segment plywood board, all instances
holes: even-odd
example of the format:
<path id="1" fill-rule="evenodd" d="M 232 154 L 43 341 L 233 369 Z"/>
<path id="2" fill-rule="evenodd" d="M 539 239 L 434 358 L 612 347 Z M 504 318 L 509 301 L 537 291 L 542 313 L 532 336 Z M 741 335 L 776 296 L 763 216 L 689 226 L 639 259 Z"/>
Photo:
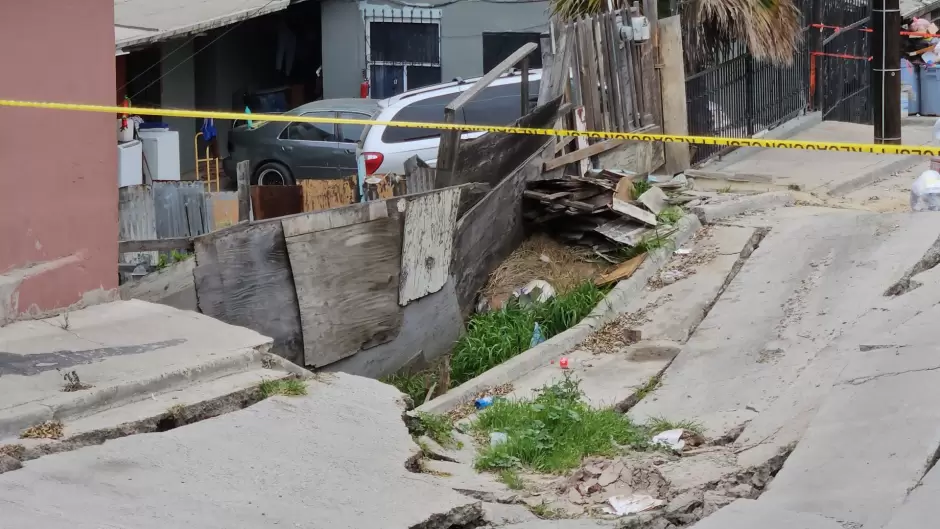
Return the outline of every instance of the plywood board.
<path id="1" fill-rule="evenodd" d="M 255 224 L 240 224 L 196 238 L 194 242 L 196 265 L 193 271 L 199 308 L 202 313 L 233 325 L 244 326 L 272 338 L 275 342 L 272 352 L 302 365 L 302 339 L 299 310 L 281 224 L 275 221 Z"/>
<path id="2" fill-rule="evenodd" d="M 353 224 L 375 220 L 388 217 L 388 204 L 384 201 L 369 202 L 357 204 L 283 218 L 281 222 L 283 226 L 285 238 L 324 230 L 343 227 Z M 404 202 L 400 206 L 405 207 Z"/>
<path id="3" fill-rule="evenodd" d="M 303 179 L 298 182 L 303 188 L 303 212 L 323 210 L 348 205 L 356 202 L 357 196 L 358 180 L 356 176 L 351 176 L 346 178 L 326 180 Z"/>
<path id="4" fill-rule="evenodd" d="M 460 196 L 460 188 L 447 188 L 435 193 L 427 194 L 412 200 L 405 215 L 399 294 L 399 303 L 403 306 L 409 302 L 440 290 L 446 281 L 449 272 L 456 219 Z"/>
<path id="5" fill-rule="evenodd" d="M 280 217 L 297 214 L 303 212 L 303 191 L 301 186 L 265 185 L 267 186 L 250 186 L 250 192 L 251 198 L 250 202 L 255 220 L 260 220 Z"/>
<path id="6" fill-rule="evenodd" d="M 238 223 L 238 202 L 236 192 L 227 191 L 225 192 L 216 192 L 208 193 L 208 198 L 207 200 L 210 204 L 210 211 L 212 212 L 211 223 L 211 231 L 218 230 Z"/>
<path id="7" fill-rule="evenodd" d="M 320 367 L 391 340 L 399 333 L 403 312 L 398 303 L 401 245 L 400 223 L 394 217 L 375 220 L 288 237 L 287 246 L 300 309 L 304 347 L 304 362 L 306 366 Z"/>

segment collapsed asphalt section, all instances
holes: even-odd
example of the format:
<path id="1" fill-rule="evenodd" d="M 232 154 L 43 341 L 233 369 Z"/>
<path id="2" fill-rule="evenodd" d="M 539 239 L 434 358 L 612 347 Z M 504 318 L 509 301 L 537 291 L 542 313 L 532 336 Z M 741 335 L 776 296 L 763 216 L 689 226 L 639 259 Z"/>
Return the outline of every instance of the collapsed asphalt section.
<path id="1" fill-rule="evenodd" d="M 21 469 L 0 475 L 0 528 L 42 527 L 48 529 L 84 527 L 132 527 L 136 529 L 161 529 L 184 526 L 205 529 L 231 529 L 235 527 L 295 527 L 413 529 L 473 528 L 483 524 L 481 503 L 434 483 L 434 476 L 408 472 L 404 463 L 419 452 L 401 419 L 405 404 L 396 388 L 365 378 L 337 373 L 308 383 L 307 396 L 270 398 L 246 409 L 166 432 L 128 437 L 27 462 Z"/>

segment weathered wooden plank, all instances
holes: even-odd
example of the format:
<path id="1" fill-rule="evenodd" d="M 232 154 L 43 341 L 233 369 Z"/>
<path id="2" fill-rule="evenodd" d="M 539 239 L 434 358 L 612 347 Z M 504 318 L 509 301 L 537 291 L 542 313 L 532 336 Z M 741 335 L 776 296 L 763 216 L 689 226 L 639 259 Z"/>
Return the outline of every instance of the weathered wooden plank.
<path id="1" fill-rule="evenodd" d="M 598 82 L 599 98 L 601 105 L 601 110 L 603 117 L 604 130 L 608 131 L 613 130 L 616 126 L 612 113 L 610 91 L 611 89 L 608 77 L 606 53 L 606 37 L 604 33 L 600 31 L 600 26 L 598 17 L 594 17 L 590 19 L 593 36 L 593 44 L 596 61 L 596 69 L 598 77 Z"/>
<path id="2" fill-rule="evenodd" d="M 638 86 L 636 77 L 634 71 L 634 57 L 632 49 L 632 44 L 628 42 L 620 41 L 621 51 L 621 55 L 623 62 L 620 73 L 622 81 L 629 93 L 630 109 L 632 126 L 634 129 L 641 127 L 641 122 L 640 103 L 638 97 Z M 629 20 L 629 11 L 625 9 L 619 12 L 624 21 Z"/>
<path id="3" fill-rule="evenodd" d="M 625 220 L 618 219 L 606 223 L 594 228 L 593 230 L 616 242 L 630 246 L 636 246 L 642 239 L 645 234 L 650 231 L 649 228 L 625 221 Z"/>
<path id="4" fill-rule="evenodd" d="M 141 240 L 129 240 L 119 241 L 119 253 L 142 252 L 169 252 L 174 250 L 183 251 L 191 251 L 193 248 L 193 238 L 187 237 Z"/>
<path id="5" fill-rule="evenodd" d="M 655 49 L 652 41 L 647 41 L 639 44 L 640 61 L 639 61 L 641 80 L 643 88 L 644 110 L 644 126 L 651 125 L 660 124 L 661 109 L 657 108 L 659 99 L 659 86 L 654 57 Z"/>
<path id="6" fill-rule="evenodd" d="M 597 58 L 594 50 L 593 39 L 593 25 L 591 19 L 585 19 L 578 23 L 581 47 L 582 65 L 582 95 L 584 99 L 588 126 L 590 130 L 601 130 L 603 126 L 603 117 L 601 113 L 601 104 L 599 100 L 598 81 L 596 70 L 597 66 Z"/>
<path id="7" fill-rule="evenodd" d="M 614 196 L 611 208 L 617 212 L 630 217 L 651 226 L 656 226 L 657 224 L 656 216 Z"/>
<path id="8" fill-rule="evenodd" d="M 286 243 L 298 299 L 302 326 L 305 364 L 314 367 L 324 366 L 363 350 L 392 340 L 399 332 L 402 315 L 398 302 L 399 266 L 401 251 L 401 234 L 398 219 L 385 218 L 377 220 L 288 237 Z"/>
<path id="9" fill-rule="evenodd" d="M 249 162 L 248 160 L 239 161 L 236 166 L 237 176 L 236 174 L 239 218 L 239 221 L 245 221 L 249 220 L 250 214 L 250 185 Z"/>
<path id="10" fill-rule="evenodd" d="M 608 77 L 610 84 L 609 91 L 612 102 L 611 107 L 616 123 L 617 130 L 622 132 L 627 131 L 627 114 L 624 109 L 622 89 L 619 72 L 619 63 L 620 55 L 618 51 L 620 40 L 615 29 L 614 14 L 601 15 L 601 30 L 605 36 L 606 42 L 605 57 L 607 61 Z"/>
<path id="11" fill-rule="evenodd" d="M 557 157 L 545 162 L 543 170 L 547 171 L 599 154 L 615 148 L 627 142 L 628 140 L 609 139 L 589 146 Z"/>
<path id="12" fill-rule="evenodd" d="M 435 188 L 435 184 L 437 172 L 435 168 L 431 168 L 416 155 L 404 161 L 406 194 L 412 194 L 430 191 Z"/>
<path id="13" fill-rule="evenodd" d="M 451 124 L 456 123 L 456 113 L 468 102 L 503 74 L 538 48 L 536 43 L 527 43 L 501 62 L 453 100 L 444 108 L 444 121 Z M 459 168 L 460 134 L 456 129 L 442 132 L 438 153 L 437 167 L 445 171 L 453 171 Z M 452 173 L 441 174 L 442 181 L 438 183 L 438 187 L 446 187 L 457 183 L 452 180 L 446 181 L 443 177 L 454 177 Z"/>
<path id="14" fill-rule="evenodd" d="M 540 43 L 543 75 L 540 82 L 537 105 L 541 105 L 553 98 L 548 95 L 553 91 L 555 83 L 559 83 L 559 78 L 554 76 L 554 68 L 555 52 L 553 54 L 551 34 L 545 33 L 540 36 Z M 562 52 L 560 50 L 557 57 L 561 59 Z M 524 111 L 523 115 L 528 112 Z"/>
<path id="15" fill-rule="evenodd" d="M 684 74 L 681 23 L 679 15 L 662 19 L 659 26 L 660 36 L 659 40 L 663 66 L 660 72 L 662 84 L 663 126 L 664 134 L 677 135 L 688 135 L 688 125 L 686 95 L 686 86 Z M 668 174 L 675 174 L 691 168 L 689 145 L 684 143 L 664 143 L 666 170 Z"/>
<path id="16" fill-rule="evenodd" d="M 538 135 L 524 135 L 504 133 L 489 133 L 464 144 L 459 155 L 458 168 L 452 179 L 454 185 L 476 182 L 496 185 L 510 172 L 514 170 L 533 153 L 542 149 L 549 141 L 550 137 Z M 550 126 L 562 110 L 560 96 L 517 120 L 512 126 L 542 128 Z"/>
<path id="17" fill-rule="evenodd" d="M 527 179 L 535 177 L 540 171 L 540 165 L 536 160 L 543 154 L 540 149 L 504 179 L 488 194 L 458 220 L 454 243 L 451 274 L 456 280 L 455 286 L 461 311 L 465 315 L 472 311 L 476 295 L 486 282 L 489 275 L 523 240 L 522 198 Z"/>
<path id="18" fill-rule="evenodd" d="M 280 221 L 269 221 L 255 224 L 244 223 L 196 238 L 194 242 L 196 265 L 193 272 L 199 309 L 203 313 L 227 323 L 246 327 L 274 339 L 273 352 L 299 365 L 303 364 L 303 342 L 298 304 L 282 229 Z"/>
<path id="19" fill-rule="evenodd" d="M 353 176 L 342 179 L 319 180 L 309 179 L 303 179 L 298 182 L 303 187 L 303 211 L 309 212 L 344 206 L 355 203 L 358 195 L 358 184 L 357 177 Z"/>
<path id="20" fill-rule="evenodd" d="M 403 306 L 414 300 L 438 291 L 442 288 L 447 279 L 450 267 L 454 234 L 461 190 L 452 187 L 418 197 L 409 203 L 405 216 L 401 263 L 401 276 L 399 286 L 399 304 Z"/>
<path id="21" fill-rule="evenodd" d="M 344 227 L 353 224 L 375 220 L 388 217 L 388 208 L 385 201 L 380 200 L 350 205 L 350 206 L 302 214 L 282 219 L 282 223 L 285 237 L 291 237 L 324 230 Z"/>

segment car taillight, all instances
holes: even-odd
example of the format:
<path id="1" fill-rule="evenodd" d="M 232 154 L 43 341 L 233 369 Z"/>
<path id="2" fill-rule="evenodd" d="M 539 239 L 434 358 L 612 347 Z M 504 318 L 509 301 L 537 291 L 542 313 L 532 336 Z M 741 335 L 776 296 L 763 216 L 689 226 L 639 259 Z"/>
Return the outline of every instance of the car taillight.
<path id="1" fill-rule="evenodd" d="M 364 152 L 363 154 L 366 174 L 371 175 L 376 172 L 384 161 L 384 155 L 380 153 L 370 152 Z"/>

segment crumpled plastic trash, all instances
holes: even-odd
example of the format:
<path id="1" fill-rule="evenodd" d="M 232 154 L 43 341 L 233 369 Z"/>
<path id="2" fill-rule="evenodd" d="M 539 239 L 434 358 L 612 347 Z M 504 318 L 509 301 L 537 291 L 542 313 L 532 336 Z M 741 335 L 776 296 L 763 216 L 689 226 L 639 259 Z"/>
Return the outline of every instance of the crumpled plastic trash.
<path id="1" fill-rule="evenodd" d="M 683 429 L 675 429 L 662 432 L 656 435 L 652 439 L 652 444 L 664 446 L 676 451 L 681 451 L 685 446 L 685 440 L 682 438 L 684 431 Z"/>
<path id="2" fill-rule="evenodd" d="M 535 322 L 534 328 L 529 347 L 532 348 L 540 344 L 545 341 L 544 335 L 538 322 Z"/>
<path id="3" fill-rule="evenodd" d="M 914 182 L 911 187 L 910 201 L 911 209 L 916 212 L 927 211 L 940 211 L 940 173 L 933 170 L 927 170 L 922 173 Z"/>
<path id="4" fill-rule="evenodd" d="M 489 437 L 490 439 L 490 446 L 493 447 L 508 442 L 508 434 L 501 432 L 491 432 Z"/>
<path id="5" fill-rule="evenodd" d="M 514 291 L 513 296 L 520 299 L 520 303 L 527 302 L 533 302 L 543 303 L 555 296 L 555 289 L 547 281 L 541 280 L 532 280 L 523 287 Z"/>
<path id="6" fill-rule="evenodd" d="M 611 497 L 607 501 L 610 506 L 603 509 L 606 513 L 620 516 L 624 516 L 642 512 L 656 508 L 665 505 L 665 501 L 646 494 L 635 494 L 628 495 L 619 495 Z"/>

